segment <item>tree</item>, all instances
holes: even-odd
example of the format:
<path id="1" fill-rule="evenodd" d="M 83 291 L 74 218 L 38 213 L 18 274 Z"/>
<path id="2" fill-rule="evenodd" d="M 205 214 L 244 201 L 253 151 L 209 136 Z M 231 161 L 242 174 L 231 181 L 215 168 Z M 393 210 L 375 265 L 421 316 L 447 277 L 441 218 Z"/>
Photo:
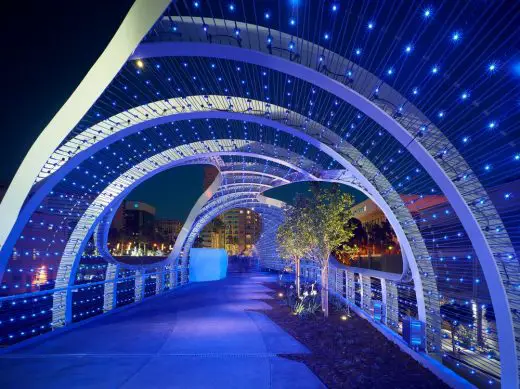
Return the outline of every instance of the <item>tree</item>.
<path id="1" fill-rule="evenodd" d="M 337 184 L 328 188 L 319 186 L 319 183 L 313 183 L 310 188 L 310 196 L 299 196 L 295 199 L 294 210 L 294 216 L 285 222 L 297 220 L 295 230 L 298 244 L 304 248 L 304 256 L 318 264 L 321 269 L 321 302 L 324 315 L 328 317 L 328 291 L 329 257 L 333 250 L 344 253 L 349 253 L 355 251 L 348 243 L 354 235 L 353 231 L 355 226 L 349 222 L 352 217 L 350 209 L 353 203 L 353 197 L 349 194 L 342 192 Z"/>
<path id="2" fill-rule="evenodd" d="M 298 209 L 294 207 L 288 206 L 284 208 L 285 214 L 284 222 L 278 227 L 277 236 L 276 235 L 278 251 L 281 257 L 291 260 L 295 266 L 295 283 L 298 297 L 300 297 L 301 290 L 300 285 L 301 272 L 300 263 L 306 252 L 306 249 L 300 240 L 301 232 L 301 222 L 298 217 Z"/>

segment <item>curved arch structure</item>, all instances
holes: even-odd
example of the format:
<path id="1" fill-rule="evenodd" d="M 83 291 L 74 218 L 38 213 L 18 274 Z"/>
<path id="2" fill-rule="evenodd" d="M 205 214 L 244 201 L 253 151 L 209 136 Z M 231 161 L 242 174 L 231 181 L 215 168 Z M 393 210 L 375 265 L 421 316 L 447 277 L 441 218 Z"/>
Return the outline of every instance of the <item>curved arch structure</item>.
<path id="1" fill-rule="evenodd" d="M 434 84 L 442 65 L 435 64 L 422 83 L 430 87 L 431 101 L 405 98 L 434 49 L 427 48 L 416 72 L 403 61 L 416 48 L 410 44 L 398 55 L 402 63 L 377 76 L 390 60 L 376 57 L 387 34 L 382 34 L 373 42 L 368 34 L 363 41 L 374 48 L 371 61 L 362 62 L 364 47 L 352 48 L 346 39 L 329 39 L 348 34 L 358 39 L 360 27 L 352 27 L 366 16 L 354 6 L 347 13 L 337 13 L 339 4 L 328 10 L 311 0 L 291 11 L 296 15 L 312 15 L 335 23 L 318 39 L 305 28 L 301 32 L 294 17 L 287 27 L 265 16 L 261 21 L 255 12 L 217 17 L 203 7 L 194 10 L 179 2 L 167 10 L 170 0 L 137 1 L 102 56 L 31 148 L 0 205 L 0 275 L 5 292 L 0 299 L 11 300 L 41 295 L 52 298 L 52 316 L 40 327 L 44 332 L 76 321 L 73 293 L 94 286 L 103 288 L 103 312 L 144 298 L 154 278 L 157 293 L 190 281 L 186 263 L 194 240 L 207 223 L 227 209 L 250 206 L 264 218 L 264 229 L 255 249 L 264 267 L 283 268 L 274 243 L 277 227 L 284 219 L 282 204 L 260 195 L 268 189 L 303 180 L 337 182 L 355 187 L 376 204 L 399 238 L 405 266 L 401 275 L 336 266 L 330 283 L 354 304 L 354 281 L 357 277 L 364 290 L 360 309 L 370 313 L 371 290 L 377 289 L 387 312 L 384 323 L 396 335 L 405 315 L 414 316 L 426 325 L 427 353 L 464 376 L 474 376 L 476 384 L 500 382 L 503 387 L 518 387 L 520 347 L 520 271 L 514 234 L 508 232 L 519 213 L 506 208 L 495 193 L 506 188 L 502 199 L 511 199 L 514 174 L 507 171 L 495 180 L 485 175 L 493 166 L 489 164 L 479 173 L 480 156 L 499 158 L 475 134 L 471 140 L 483 144 L 473 153 L 464 148 L 471 138 L 463 135 L 463 146 L 456 144 L 467 123 L 475 123 L 475 117 L 501 113 L 501 130 L 515 119 L 496 95 L 483 93 L 480 87 L 487 81 L 461 69 L 447 51 L 441 58 L 453 72 Z M 118 262 L 107 249 L 108 232 L 117 209 L 132 189 L 162 171 L 178 166 L 196 163 L 214 165 L 220 172 L 193 207 L 169 256 L 151 265 L 131 265 Z M 453 122 L 443 122 L 447 108 L 435 114 L 430 107 L 439 100 L 448 105 L 448 91 L 470 81 L 481 99 L 461 113 L 452 108 Z M 104 261 L 101 281 L 87 283 L 81 273 L 97 267 L 88 261 Z M 503 151 L 515 143 L 514 124 L 492 145 Z M 393 36 L 403 36 L 408 27 L 388 21 Z M 22 286 L 10 279 L 15 271 L 33 278 Z M 34 273 L 51 271 L 44 287 L 35 281 Z M 463 340 L 452 328 L 466 324 L 470 339 Z M 463 358 L 445 341 L 451 337 L 450 343 L 469 348 Z M 463 323 L 459 318 L 470 305 L 473 323 Z M 30 255 L 42 265 L 39 270 L 23 265 Z M 93 237 L 98 256 L 93 259 L 87 253 Z M 8 335 L 11 343 L 25 339 L 26 330 L 23 336 Z M 497 71 L 498 64 L 490 61 L 489 76 Z M 470 117 L 465 113 L 482 106 L 486 108 Z M 488 130 L 496 129 L 499 119 L 488 122 Z M 452 36 L 452 44 L 459 44 L 459 33 Z M 467 51 L 460 61 L 470 58 L 474 51 Z M 465 101 L 471 96 L 466 90 L 460 97 Z M 347 19 L 359 11 L 356 21 Z M 450 76 L 458 80 L 445 85 Z M 386 42 L 395 50 L 396 41 Z M 424 35 L 416 35 L 417 46 Z M 411 95 L 420 95 L 417 86 Z M 512 96 L 504 91 L 504 101 Z M 371 21 L 367 34 L 375 27 Z"/>

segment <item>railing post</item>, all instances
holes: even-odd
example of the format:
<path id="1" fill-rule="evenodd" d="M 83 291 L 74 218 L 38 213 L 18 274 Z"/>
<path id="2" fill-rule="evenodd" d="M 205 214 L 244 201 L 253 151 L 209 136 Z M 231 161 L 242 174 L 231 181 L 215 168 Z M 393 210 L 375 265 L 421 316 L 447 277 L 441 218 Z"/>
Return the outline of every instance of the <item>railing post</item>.
<path id="1" fill-rule="evenodd" d="M 134 290 L 135 296 L 135 302 L 143 301 L 144 297 L 145 287 L 145 281 L 146 271 L 142 269 L 138 269 L 140 270 L 136 270 L 135 275 L 135 292 Z"/>
<path id="2" fill-rule="evenodd" d="M 361 275 L 361 306 L 364 311 L 368 313 L 370 313 L 371 307 L 371 280 L 370 276 Z"/>
<path id="3" fill-rule="evenodd" d="M 118 265 L 112 263 L 108 263 L 106 270 L 104 290 L 104 298 L 103 311 L 107 312 L 115 308 L 117 304 L 117 282 L 119 267 Z"/>

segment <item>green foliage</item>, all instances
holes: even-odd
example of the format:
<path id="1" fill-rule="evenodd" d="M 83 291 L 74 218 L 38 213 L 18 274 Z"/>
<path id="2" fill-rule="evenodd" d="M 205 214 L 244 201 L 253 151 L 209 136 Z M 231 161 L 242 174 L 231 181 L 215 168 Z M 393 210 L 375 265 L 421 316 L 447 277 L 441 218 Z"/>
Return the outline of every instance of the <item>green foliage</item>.
<path id="1" fill-rule="evenodd" d="M 306 247 L 305 257 L 317 261 L 322 267 L 327 260 L 332 250 L 343 253 L 355 252 L 356 247 L 350 247 L 348 243 L 354 235 L 355 226 L 349 222 L 352 217 L 351 208 L 354 199 L 350 194 L 342 192 L 338 185 L 327 188 L 323 188 L 317 183 L 311 186 L 312 197 L 299 197 L 295 202 L 295 212 L 298 216 L 298 222 L 299 242 Z"/>
<path id="2" fill-rule="evenodd" d="M 301 258 L 306 254 L 306 249 L 304 245 L 302 245 L 301 238 L 301 233 L 302 225 L 297 208 L 291 207 L 284 207 L 285 217 L 284 223 L 281 224 L 278 229 L 277 234 L 278 251 L 281 257 L 285 259 L 296 260 Z"/>

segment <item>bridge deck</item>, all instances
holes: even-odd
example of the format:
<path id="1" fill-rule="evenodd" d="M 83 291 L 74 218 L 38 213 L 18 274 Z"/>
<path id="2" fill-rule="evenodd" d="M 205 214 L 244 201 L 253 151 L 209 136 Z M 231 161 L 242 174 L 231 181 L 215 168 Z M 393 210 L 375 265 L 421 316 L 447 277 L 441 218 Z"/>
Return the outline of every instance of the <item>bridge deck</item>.
<path id="1" fill-rule="evenodd" d="M 144 302 L 129 309 L 106 316 L 78 328 L 50 338 L 42 342 L 0 357 L 0 388 L 9 388 L 243 388 L 318 388 L 323 386 L 313 373 L 303 364 L 282 358 L 276 354 L 307 353 L 307 349 L 264 315 L 250 310 L 269 308 L 261 299 L 267 298 L 267 288 L 260 283 L 270 278 L 266 274 L 233 274 L 225 280 L 188 285 L 182 289 Z"/>

